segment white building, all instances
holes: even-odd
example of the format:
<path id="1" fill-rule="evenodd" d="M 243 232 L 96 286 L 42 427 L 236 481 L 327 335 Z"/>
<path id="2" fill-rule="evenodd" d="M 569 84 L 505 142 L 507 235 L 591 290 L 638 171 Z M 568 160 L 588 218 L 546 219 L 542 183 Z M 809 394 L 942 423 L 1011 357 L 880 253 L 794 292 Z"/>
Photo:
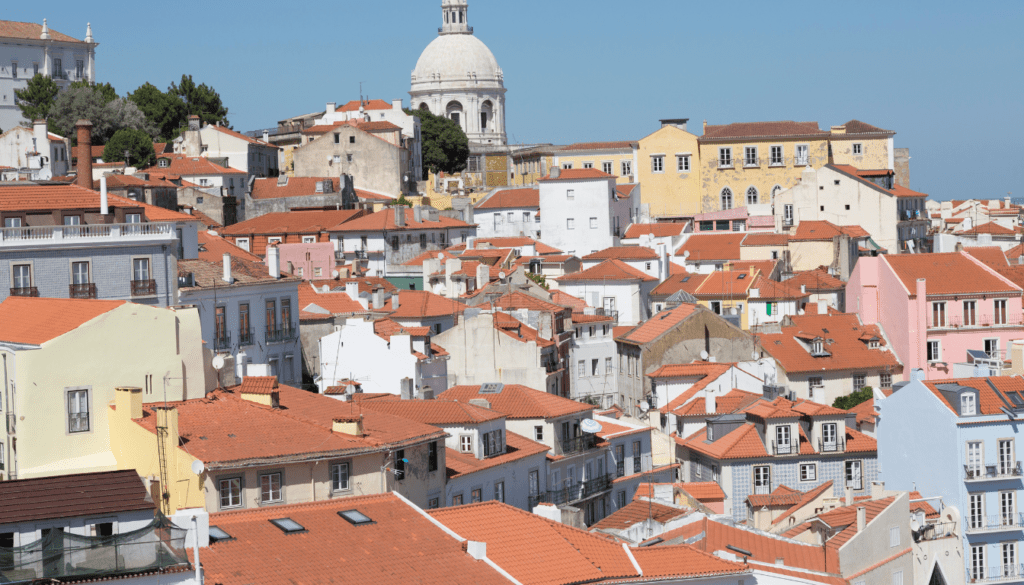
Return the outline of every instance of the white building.
<path id="1" fill-rule="evenodd" d="M 83 80 L 95 83 L 95 49 L 97 45 L 92 36 L 91 25 L 87 24 L 85 41 L 79 40 L 49 28 L 45 18 L 42 24 L 7 21 L 0 21 L 0 64 L 0 129 L 8 130 L 24 122 L 24 116 L 15 101 L 14 89 L 25 89 L 28 82 L 36 73 L 51 77 L 61 89 L 73 82 Z"/>
<path id="2" fill-rule="evenodd" d="M 539 189 L 535 188 L 498 189 L 478 203 L 474 210 L 474 220 L 478 226 L 478 236 L 482 238 L 499 237 L 519 237 L 540 238 L 540 220 Z"/>
<path id="3" fill-rule="evenodd" d="M 572 323 L 576 334 L 570 342 L 570 397 L 575 400 L 588 402 L 602 408 L 610 408 L 614 403 L 618 394 L 616 382 L 618 378 L 615 371 L 617 364 L 617 352 L 613 332 L 615 323 L 610 315 L 572 314 Z"/>
<path id="4" fill-rule="evenodd" d="M 376 99 L 371 100 L 353 100 L 339 108 L 335 102 L 328 103 L 323 116 L 315 121 L 315 125 L 331 125 L 352 120 L 360 120 L 368 122 L 389 122 L 401 128 L 403 145 L 409 150 L 412 158 L 413 170 L 413 180 L 419 180 L 422 176 L 422 148 L 421 127 L 420 118 L 405 113 L 402 100 L 394 100 L 390 103 Z"/>
<path id="5" fill-rule="evenodd" d="M 659 282 L 657 278 L 648 275 L 616 259 L 610 259 L 590 268 L 557 278 L 561 290 L 568 294 L 584 300 L 592 307 L 603 309 L 605 315 L 613 316 L 619 324 L 635 325 L 650 318 L 649 295 Z"/>
<path id="6" fill-rule="evenodd" d="M 588 269 L 610 259 L 616 259 L 635 269 L 661 281 L 668 279 L 671 271 L 671 264 L 668 258 L 668 246 L 660 243 L 649 246 L 615 246 L 581 257 L 583 270 Z"/>
<path id="7" fill-rule="evenodd" d="M 471 145 L 506 145 L 505 118 L 505 89 L 503 83 L 503 73 L 491 51 L 473 35 L 473 28 L 468 25 L 468 0 L 442 0 L 442 25 L 439 29 L 439 36 L 427 46 L 421 55 L 412 74 L 410 94 L 412 107 L 427 110 L 435 115 L 448 117 L 460 125 L 466 134 Z"/>
<path id="8" fill-rule="evenodd" d="M 279 174 L 278 153 L 280 149 L 267 141 L 254 139 L 220 125 L 206 124 L 199 133 L 201 143 L 200 148 L 202 156 L 215 159 L 226 159 L 227 167 L 245 172 L 250 177 L 274 177 Z"/>
<path id="9" fill-rule="evenodd" d="M 19 176 L 4 180 L 16 180 L 22 177 L 34 180 L 47 180 L 55 176 L 66 176 L 69 170 L 68 147 L 63 137 L 47 132 L 46 120 L 35 120 L 31 128 L 19 126 L 7 129 L 0 137 L 0 167 L 10 167 L 11 170 L 3 171 L 5 176 L 13 172 Z"/>
<path id="10" fill-rule="evenodd" d="M 348 380 L 357 381 L 365 392 L 401 395 L 407 398 L 426 395 L 429 390 L 435 395 L 447 389 L 447 351 L 431 342 L 432 330 L 428 327 L 405 327 L 388 319 L 374 321 L 352 318 L 334 332 L 320 339 L 318 350 L 321 376 L 317 383 L 319 392 L 330 394 L 329 390 Z M 414 388 L 402 390 L 403 379 L 411 380 Z"/>
<path id="11" fill-rule="evenodd" d="M 562 250 L 571 255 L 583 256 L 618 244 L 625 228 L 639 215 L 640 188 L 633 185 L 621 185 L 627 189 L 616 188 L 616 177 L 595 169 L 561 169 L 554 167 L 549 176 L 539 180 L 539 199 L 541 214 L 541 237 L 545 243 Z"/>

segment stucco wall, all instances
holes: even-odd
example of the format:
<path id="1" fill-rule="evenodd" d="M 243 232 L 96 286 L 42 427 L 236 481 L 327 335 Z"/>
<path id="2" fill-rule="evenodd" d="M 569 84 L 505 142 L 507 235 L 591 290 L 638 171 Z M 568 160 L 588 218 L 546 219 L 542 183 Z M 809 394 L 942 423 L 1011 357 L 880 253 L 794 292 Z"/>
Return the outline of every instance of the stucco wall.
<path id="1" fill-rule="evenodd" d="M 354 187 L 397 197 L 404 192 L 402 177 L 406 170 L 402 163 L 404 149 L 375 136 L 347 125 L 342 125 L 293 150 L 294 177 L 334 177 L 349 173 L 354 179 Z M 347 160 L 350 154 L 353 160 Z"/>
<path id="2" fill-rule="evenodd" d="M 642 202 L 649 206 L 650 217 L 655 218 L 665 216 L 678 216 L 700 213 L 700 195 L 699 149 L 696 136 L 675 126 L 668 125 L 663 127 L 640 140 L 636 155 L 637 161 L 635 171 L 638 180 L 644 187 Z M 677 155 L 690 155 L 690 171 L 682 171 L 678 170 Z M 664 172 L 654 172 L 651 158 L 655 155 L 664 155 Z"/>

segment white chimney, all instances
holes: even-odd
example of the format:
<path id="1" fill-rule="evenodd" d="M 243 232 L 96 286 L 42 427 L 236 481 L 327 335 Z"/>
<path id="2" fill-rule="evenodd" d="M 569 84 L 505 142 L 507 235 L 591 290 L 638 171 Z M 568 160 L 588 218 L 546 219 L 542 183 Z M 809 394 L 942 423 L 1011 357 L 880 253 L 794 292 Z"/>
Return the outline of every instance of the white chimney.
<path id="1" fill-rule="evenodd" d="M 269 131 L 265 129 L 263 132 L 263 141 L 267 143 L 269 143 Z"/>
<path id="2" fill-rule="evenodd" d="M 335 113 L 336 109 L 336 102 L 330 102 L 326 104 L 326 114 L 331 114 Z"/>
<path id="3" fill-rule="evenodd" d="M 670 275 L 670 270 L 667 250 L 667 246 L 663 243 L 659 243 L 657 250 L 659 255 L 660 265 L 660 271 L 659 276 L 660 280 L 664 281 L 668 279 Z"/>
<path id="4" fill-rule="evenodd" d="M 863 532 L 866 526 L 866 507 L 862 506 L 858 506 L 856 510 L 857 533 Z"/>
<path id="5" fill-rule="evenodd" d="M 359 286 L 357 281 L 348 281 L 345 285 L 345 291 L 347 295 L 354 301 L 358 300 L 359 290 Z"/>
<path id="6" fill-rule="evenodd" d="M 102 215 L 106 215 L 109 213 L 108 202 L 107 179 L 105 174 L 101 176 L 100 183 L 100 211 Z"/>
<path id="7" fill-rule="evenodd" d="M 280 264 L 279 249 L 275 244 L 267 245 L 267 257 L 270 274 L 272 277 L 276 279 L 281 277 Z"/>
<path id="8" fill-rule="evenodd" d="M 817 304 L 818 314 L 821 315 L 827 315 L 827 301 L 823 299 L 819 299 Z"/>
<path id="9" fill-rule="evenodd" d="M 401 111 L 402 109 L 403 104 L 403 100 L 399 99 L 397 100 L 392 100 L 392 109 L 397 111 Z"/>
<path id="10" fill-rule="evenodd" d="M 232 261 L 230 253 L 223 253 L 223 272 L 222 279 L 229 284 L 233 282 L 232 277 Z"/>
<path id="11" fill-rule="evenodd" d="M 470 540 L 466 542 L 466 552 L 476 560 L 482 560 L 486 558 L 486 543 L 484 542 L 472 541 Z"/>
<path id="12" fill-rule="evenodd" d="M 392 305 L 392 311 L 396 311 L 400 308 L 399 299 L 399 291 L 397 290 L 391 295 Z"/>

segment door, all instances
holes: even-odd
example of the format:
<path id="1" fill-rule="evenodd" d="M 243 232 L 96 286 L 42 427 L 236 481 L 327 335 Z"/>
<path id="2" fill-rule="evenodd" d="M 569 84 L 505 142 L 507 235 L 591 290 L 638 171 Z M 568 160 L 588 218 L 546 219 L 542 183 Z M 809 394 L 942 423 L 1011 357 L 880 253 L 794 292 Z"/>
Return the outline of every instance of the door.
<path id="1" fill-rule="evenodd" d="M 835 451 L 837 447 L 837 423 L 826 423 L 822 425 L 822 433 L 823 451 Z"/>
<path id="2" fill-rule="evenodd" d="M 615 309 L 615 297 L 604 297 L 603 301 L 603 305 L 606 315 L 610 315 Z"/>
<path id="3" fill-rule="evenodd" d="M 767 495 L 770 491 L 770 468 L 767 466 L 754 466 L 754 493 L 758 495 Z"/>
<path id="4" fill-rule="evenodd" d="M 998 442 L 999 456 L 999 474 L 1004 476 L 1013 475 L 1015 468 L 1013 441 L 1009 440 L 1001 440 Z"/>
<path id="5" fill-rule="evenodd" d="M 969 494 L 968 524 L 970 528 L 980 528 L 983 526 L 984 512 L 984 494 Z"/>
<path id="6" fill-rule="evenodd" d="M 968 478 L 972 478 L 981 476 L 983 471 L 983 457 L 982 442 L 978 441 L 972 441 L 967 443 L 967 474 Z"/>
<path id="7" fill-rule="evenodd" d="M 861 461 L 857 460 L 846 462 L 846 471 L 847 487 L 857 490 L 863 489 L 862 480 L 862 474 Z"/>
<path id="8" fill-rule="evenodd" d="M 788 425 L 781 425 L 776 427 L 776 432 L 777 454 L 789 454 L 791 442 L 790 436 L 791 430 Z"/>

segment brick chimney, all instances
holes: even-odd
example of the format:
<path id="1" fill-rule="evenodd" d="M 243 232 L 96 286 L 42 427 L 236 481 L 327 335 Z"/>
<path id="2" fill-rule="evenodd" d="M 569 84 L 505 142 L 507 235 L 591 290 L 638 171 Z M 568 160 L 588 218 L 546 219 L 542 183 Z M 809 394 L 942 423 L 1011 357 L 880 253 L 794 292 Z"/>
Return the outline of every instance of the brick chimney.
<path id="1" fill-rule="evenodd" d="M 91 145 L 91 131 L 92 125 L 90 121 L 85 119 L 77 120 L 75 125 L 77 133 L 77 178 L 75 184 L 88 189 L 94 189 L 92 166 Z"/>

